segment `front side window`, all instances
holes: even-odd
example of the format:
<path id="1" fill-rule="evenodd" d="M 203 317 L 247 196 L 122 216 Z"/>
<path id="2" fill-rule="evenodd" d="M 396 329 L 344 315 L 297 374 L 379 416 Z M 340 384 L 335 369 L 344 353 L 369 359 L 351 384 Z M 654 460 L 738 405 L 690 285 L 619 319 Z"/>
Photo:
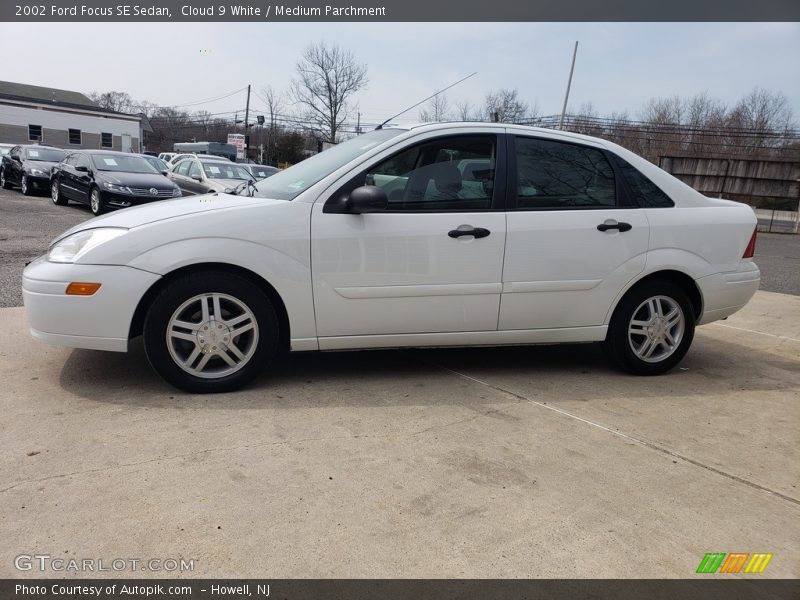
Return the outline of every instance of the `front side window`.
<path id="1" fill-rule="evenodd" d="M 200 167 L 198 163 L 194 161 L 187 161 L 188 165 L 189 165 L 188 170 L 188 176 L 192 178 L 201 179 L 201 172 Z"/>
<path id="2" fill-rule="evenodd" d="M 68 135 L 69 143 L 75 145 L 81 145 L 81 130 L 77 129 L 68 129 Z"/>
<path id="3" fill-rule="evenodd" d="M 603 152 L 596 148 L 543 139 L 516 137 L 517 179 L 517 209 L 571 209 L 612 207 L 616 205 L 616 195 L 614 173 Z"/>
<path id="4" fill-rule="evenodd" d="M 183 176 L 188 176 L 189 168 L 194 162 L 190 160 L 185 160 L 178 163 L 176 167 L 174 168 L 174 172 Z M 198 173 L 199 175 L 199 168 Z"/>
<path id="5" fill-rule="evenodd" d="M 374 185 L 382 188 L 388 194 L 388 211 L 451 211 L 482 210 L 491 209 L 494 190 L 496 159 L 496 137 L 491 135 L 475 135 L 471 136 L 456 136 L 434 140 L 410 148 L 368 169 L 362 181 L 357 181 L 357 185 Z"/>
<path id="6" fill-rule="evenodd" d="M 41 141 L 42 137 L 42 125 L 36 125 L 28 124 L 28 137 L 30 141 Z"/>

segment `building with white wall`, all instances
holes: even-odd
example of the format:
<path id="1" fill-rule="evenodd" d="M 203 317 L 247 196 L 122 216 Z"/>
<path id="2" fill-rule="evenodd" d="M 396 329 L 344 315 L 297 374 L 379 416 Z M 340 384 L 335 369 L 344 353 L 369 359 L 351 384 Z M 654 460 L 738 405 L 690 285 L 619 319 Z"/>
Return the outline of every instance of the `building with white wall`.
<path id="1" fill-rule="evenodd" d="M 111 150 L 140 152 L 141 148 L 143 122 L 140 116 L 110 111 L 102 108 L 83 94 L 71 91 L 31 85 L 0 81 L 0 143 L 25 144 L 38 142 L 66 149 L 96 149 L 107 148 Z"/>

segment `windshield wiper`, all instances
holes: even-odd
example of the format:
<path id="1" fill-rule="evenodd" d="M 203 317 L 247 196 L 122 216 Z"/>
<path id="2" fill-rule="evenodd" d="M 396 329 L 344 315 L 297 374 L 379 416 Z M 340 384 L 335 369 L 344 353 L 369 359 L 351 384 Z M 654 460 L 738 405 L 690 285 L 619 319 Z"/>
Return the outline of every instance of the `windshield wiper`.
<path id="1" fill-rule="evenodd" d="M 253 196 L 255 190 L 257 190 L 256 184 L 257 182 L 253 179 L 246 179 L 239 184 L 235 187 L 229 192 L 234 195 L 238 195 L 242 190 L 247 189 L 248 193 L 248 196 Z"/>

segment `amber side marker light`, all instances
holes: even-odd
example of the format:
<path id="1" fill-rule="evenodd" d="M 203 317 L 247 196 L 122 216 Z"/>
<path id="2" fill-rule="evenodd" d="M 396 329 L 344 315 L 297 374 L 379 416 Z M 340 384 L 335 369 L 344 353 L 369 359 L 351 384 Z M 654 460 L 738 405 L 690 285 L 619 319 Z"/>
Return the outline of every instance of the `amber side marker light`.
<path id="1" fill-rule="evenodd" d="M 81 282 L 72 282 L 67 285 L 66 292 L 67 295 L 85 296 L 90 296 L 96 293 L 101 286 L 101 283 Z"/>

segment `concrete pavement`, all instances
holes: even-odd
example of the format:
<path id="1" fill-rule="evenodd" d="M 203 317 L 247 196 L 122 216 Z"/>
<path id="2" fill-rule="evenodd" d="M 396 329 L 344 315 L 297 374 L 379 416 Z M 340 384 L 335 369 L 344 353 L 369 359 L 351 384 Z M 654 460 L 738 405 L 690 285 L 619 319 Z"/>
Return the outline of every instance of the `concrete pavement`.
<path id="1" fill-rule="evenodd" d="M 22 308 L 0 309 L 0 434 L 0 577 L 105 575 L 101 573 L 17 571 L 13 557 L 23 553 L 75 558 L 195 559 L 192 577 L 691 577 L 706 552 L 770 552 L 775 555 L 762 577 L 800 576 L 800 297 L 760 292 L 749 306 L 727 321 L 699 328 L 694 346 L 680 367 L 665 377 L 634 378 L 610 368 L 595 345 L 365 352 L 292 355 L 248 390 L 228 395 L 190 396 L 169 388 L 151 372 L 139 345 L 128 355 L 53 348 L 34 342 L 27 333 Z M 110 576 L 181 575 L 127 570 Z"/>

